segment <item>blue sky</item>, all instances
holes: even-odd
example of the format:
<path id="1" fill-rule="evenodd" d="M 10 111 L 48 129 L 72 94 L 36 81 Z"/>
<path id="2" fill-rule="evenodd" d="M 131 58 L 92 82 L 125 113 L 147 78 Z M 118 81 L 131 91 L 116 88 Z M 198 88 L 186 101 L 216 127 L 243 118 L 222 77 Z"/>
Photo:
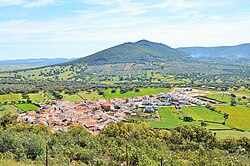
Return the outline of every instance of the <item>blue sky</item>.
<path id="1" fill-rule="evenodd" d="M 138 40 L 145 39 L 166 44 L 172 47 L 189 46 L 202 46 L 233 45 L 250 42 L 250 0 L 0 0 L 0 59 L 48 58 L 64 57 L 68 58 L 85 56 L 103 49 L 112 46 L 126 42 L 133 42 Z"/>

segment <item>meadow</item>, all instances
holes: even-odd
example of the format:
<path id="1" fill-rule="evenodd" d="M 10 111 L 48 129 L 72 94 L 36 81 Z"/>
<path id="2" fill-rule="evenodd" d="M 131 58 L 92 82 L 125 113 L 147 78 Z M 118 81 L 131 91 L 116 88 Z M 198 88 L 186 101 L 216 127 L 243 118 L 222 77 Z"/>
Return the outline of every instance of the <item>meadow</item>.
<path id="1" fill-rule="evenodd" d="M 66 100 L 72 102 L 81 102 L 85 99 L 83 99 L 79 96 L 76 94 L 72 95 L 66 94 L 63 92 L 59 94 L 63 95 L 63 100 Z"/>
<path id="2" fill-rule="evenodd" d="M 187 115 L 192 117 L 193 119 L 198 120 L 207 121 L 220 122 L 222 123 L 224 119 L 222 114 L 217 113 L 219 112 L 212 111 L 207 108 L 203 106 L 190 106 L 188 107 L 182 107 L 182 109 Z"/>
<path id="3" fill-rule="evenodd" d="M 130 98 L 139 96 L 143 96 L 148 95 L 157 94 L 162 93 L 160 92 L 166 93 L 170 92 L 170 89 L 168 88 L 140 88 L 140 91 L 139 92 L 135 92 L 135 90 L 126 92 L 122 94 L 120 93 L 120 89 L 116 89 L 116 92 L 115 93 L 111 93 L 111 89 L 104 90 L 104 92 L 105 96 L 103 96 L 107 99 L 120 98 Z"/>
<path id="4" fill-rule="evenodd" d="M 237 138 L 246 137 L 250 138 L 250 132 L 243 132 L 232 130 L 226 130 L 224 131 L 217 131 L 215 132 L 217 137 L 222 138 Z"/>
<path id="5" fill-rule="evenodd" d="M 45 101 L 45 97 L 42 96 L 42 94 L 38 93 L 34 94 L 30 94 L 28 95 L 31 101 L 34 102 L 44 102 Z"/>
<path id="6" fill-rule="evenodd" d="M 242 129 L 249 131 L 250 129 L 250 109 L 249 107 L 241 106 L 233 106 L 225 105 L 221 105 L 219 106 L 215 106 L 215 108 L 223 113 L 225 113 L 229 114 L 229 118 L 227 119 L 226 124 L 230 126 Z"/>
<path id="7" fill-rule="evenodd" d="M 77 93 L 79 94 L 78 95 L 85 99 L 94 100 L 104 99 L 104 97 L 103 96 L 98 94 L 98 92 L 94 91 L 89 92 L 85 91 L 81 91 Z"/>
<path id="8" fill-rule="evenodd" d="M 3 102 L 8 102 L 9 103 L 13 101 L 17 102 L 23 100 L 22 97 L 22 95 L 20 94 L 7 94 L 5 95 L 0 95 L 0 102 L 5 103 Z"/>
<path id="9" fill-rule="evenodd" d="M 40 109 L 38 108 L 40 107 L 35 106 L 37 105 L 31 104 L 16 104 L 17 107 L 24 111 L 32 111 Z"/>
<path id="10" fill-rule="evenodd" d="M 234 93 L 242 95 L 246 95 L 246 96 L 250 97 L 250 90 L 241 90 L 234 92 Z"/>
<path id="11" fill-rule="evenodd" d="M 149 124 L 151 127 L 158 128 L 174 128 L 182 125 L 189 124 L 195 124 L 195 122 L 185 122 L 181 119 L 182 117 L 178 111 L 173 107 L 161 107 L 160 109 L 159 107 L 160 120 L 161 120 L 160 122 L 150 121 Z"/>
<path id="12" fill-rule="evenodd" d="M 227 102 L 225 103 L 230 104 L 232 99 L 232 98 L 231 94 L 219 93 L 215 94 L 211 94 L 207 95 L 207 97 L 215 99 L 222 102 Z M 235 101 L 239 104 L 249 103 L 248 102 L 250 101 L 247 99 L 243 99 L 240 97 L 235 97 Z"/>

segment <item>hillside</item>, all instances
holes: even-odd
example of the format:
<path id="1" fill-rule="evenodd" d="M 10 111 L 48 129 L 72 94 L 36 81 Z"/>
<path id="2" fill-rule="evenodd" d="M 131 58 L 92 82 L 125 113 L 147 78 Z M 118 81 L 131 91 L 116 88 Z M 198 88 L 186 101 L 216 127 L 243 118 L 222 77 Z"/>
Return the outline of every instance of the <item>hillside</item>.
<path id="1" fill-rule="evenodd" d="M 248 43 L 244 44 L 242 44 L 234 46 L 228 46 L 210 47 L 181 47 L 176 49 L 183 52 L 184 52 L 191 55 L 193 57 L 213 58 L 224 58 L 234 60 L 246 60 L 250 61 L 250 44 Z"/>
<path id="2" fill-rule="evenodd" d="M 104 50 L 91 55 L 86 57 L 81 58 L 71 62 L 66 63 L 67 65 L 70 64 L 78 64 L 99 65 L 107 64 L 124 63 L 140 63 L 151 62 L 172 61 L 181 61 L 189 59 L 190 57 L 186 54 L 180 51 L 174 49 L 166 45 L 158 43 L 151 42 L 146 40 L 140 40 L 140 41 L 133 43 L 130 42 L 118 45 Z"/>

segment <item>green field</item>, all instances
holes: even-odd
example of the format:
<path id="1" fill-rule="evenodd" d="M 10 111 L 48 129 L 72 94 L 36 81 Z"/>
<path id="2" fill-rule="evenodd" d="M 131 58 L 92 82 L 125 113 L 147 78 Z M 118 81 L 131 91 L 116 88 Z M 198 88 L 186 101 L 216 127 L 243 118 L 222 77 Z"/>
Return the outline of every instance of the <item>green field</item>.
<path id="1" fill-rule="evenodd" d="M 98 92 L 94 91 L 90 92 L 82 91 L 80 92 L 78 92 L 78 96 L 79 94 L 82 98 L 92 100 L 104 99 L 104 97 L 103 96 L 98 94 Z"/>
<path id="2" fill-rule="evenodd" d="M 227 121 L 226 120 L 226 124 L 231 126 L 234 127 L 246 130 L 250 130 L 250 109 L 249 107 L 241 106 L 229 106 L 223 105 L 225 106 L 215 106 L 215 108 L 223 113 L 225 113 L 229 114 L 229 117 Z"/>
<path id="3" fill-rule="evenodd" d="M 181 119 L 178 118 L 181 117 L 181 116 L 177 110 L 173 107 L 161 107 L 159 110 L 159 111 L 161 122 L 154 122 L 156 121 L 149 122 L 149 125 L 155 128 L 175 128 L 175 127 L 187 124 L 195 124 L 195 122 L 185 122 Z"/>
<path id="4" fill-rule="evenodd" d="M 250 90 L 241 90 L 234 92 L 234 93 L 242 95 L 246 95 L 246 96 L 250 97 Z"/>
<path id="5" fill-rule="evenodd" d="M 7 94 L 5 95 L 0 95 L 0 102 L 4 103 L 5 102 L 9 102 L 13 101 L 17 102 L 22 100 L 22 95 L 20 94 Z"/>
<path id="6" fill-rule="evenodd" d="M 202 124 L 198 121 L 188 122 L 184 122 L 182 119 L 183 117 L 175 108 L 171 107 L 163 107 L 159 109 L 159 111 L 161 122 L 151 121 L 149 121 L 149 125 L 155 128 L 174 128 L 178 126 L 185 125 L 195 125 L 199 126 Z M 213 112 L 204 107 L 200 106 L 201 107 L 188 107 L 182 108 L 185 112 L 185 113 L 189 115 L 193 115 L 194 120 L 205 120 L 223 122 L 223 116 L 216 112 Z M 205 128 L 210 129 L 230 129 L 230 127 L 221 124 L 211 123 L 207 123 L 207 124 L 205 127 Z M 198 111 L 203 111 L 201 112 Z"/>
<path id="7" fill-rule="evenodd" d="M 63 93 L 60 94 L 63 95 L 63 100 L 66 100 L 72 102 L 81 102 L 84 100 L 76 94 L 72 95 L 67 94 Z"/>
<path id="8" fill-rule="evenodd" d="M 213 133 L 215 132 L 217 137 L 224 138 L 237 138 L 246 137 L 250 138 L 250 132 L 243 132 L 231 130 L 228 130 L 224 131 L 213 131 Z"/>
<path id="9" fill-rule="evenodd" d="M 22 110 L 26 111 L 30 111 L 37 110 L 40 108 L 33 104 L 16 104 L 16 106 Z"/>
<path id="10" fill-rule="evenodd" d="M 223 94 L 219 93 L 221 94 L 211 94 L 207 95 L 207 97 L 215 99 L 222 102 L 225 102 L 229 104 L 231 103 L 232 98 L 230 94 Z M 239 104 L 247 103 L 250 101 L 247 99 L 243 99 L 240 97 L 235 97 L 235 101 Z"/>
<path id="11" fill-rule="evenodd" d="M 30 98 L 32 102 L 44 102 L 45 99 L 41 94 L 37 93 L 35 94 L 29 94 L 29 98 Z"/>
<path id="12" fill-rule="evenodd" d="M 118 89 L 117 88 L 116 93 L 111 93 L 111 89 L 104 90 L 105 96 L 106 99 L 121 98 L 130 98 L 140 96 L 150 95 L 154 94 L 158 94 L 162 92 L 167 93 L 171 90 L 168 88 L 142 88 L 141 87 L 140 92 L 130 91 L 127 92 L 122 94 L 120 93 L 120 89 Z"/>
<path id="13" fill-rule="evenodd" d="M 0 116 L 2 116 L 9 113 L 14 113 L 12 114 L 18 113 L 18 110 L 15 106 L 11 105 L 2 105 L 0 108 Z"/>
<path id="14" fill-rule="evenodd" d="M 45 96 L 46 96 L 51 100 L 56 100 L 55 96 L 54 96 L 50 93 L 49 92 L 45 92 Z"/>
<path id="15" fill-rule="evenodd" d="M 223 122 L 224 118 L 222 117 L 224 116 L 214 111 L 212 111 L 205 107 L 201 106 L 191 106 L 189 107 L 182 107 L 182 109 L 187 115 L 192 117 L 193 119 L 198 120 L 210 121 L 217 122 Z"/>

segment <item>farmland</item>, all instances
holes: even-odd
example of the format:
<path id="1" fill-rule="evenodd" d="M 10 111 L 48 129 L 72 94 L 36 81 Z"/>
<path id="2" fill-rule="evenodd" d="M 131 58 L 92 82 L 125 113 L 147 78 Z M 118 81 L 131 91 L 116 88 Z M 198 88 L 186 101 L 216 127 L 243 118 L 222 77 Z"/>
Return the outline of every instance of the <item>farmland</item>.
<path id="1" fill-rule="evenodd" d="M 218 123 L 207 123 L 205 127 L 212 130 L 213 129 L 230 129 L 230 127 L 220 124 L 218 124 L 224 122 L 223 121 L 223 115 L 220 114 L 216 112 L 210 110 L 204 107 L 199 106 L 197 107 L 182 107 L 182 110 L 188 115 L 192 117 L 195 121 L 191 122 L 187 122 L 183 121 L 183 116 L 173 107 L 164 107 L 159 109 L 160 118 L 160 122 L 154 121 L 148 121 L 150 125 L 151 126 L 155 128 L 174 128 L 178 126 L 187 125 L 194 125 L 201 126 L 201 123 L 197 120 L 207 121 L 211 121 L 220 122 L 217 124 Z"/>
<path id="2" fill-rule="evenodd" d="M 245 95 L 249 97 L 250 97 L 250 90 L 240 90 L 235 92 L 236 94 Z"/>
<path id="3" fill-rule="evenodd" d="M 221 122 L 222 123 L 224 119 L 222 115 L 214 111 L 212 111 L 207 108 L 203 106 L 194 106 L 190 107 L 182 107 L 182 110 L 189 116 L 190 116 L 196 120 L 209 121 L 217 122 Z"/>
<path id="4" fill-rule="evenodd" d="M 218 93 L 216 94 L 211 94 L 207 95 L 207 97 L 215 99 L 219 101 L 228 103 L 229 104 L 231 102 L 232 98 L 233 97 L 229 94 L 222 93 Z M 249 100 L 247 99 L 243 99 L 240 97 L 235 97 L 235 101 L 239 104 L 243 104 L 249 102 Z"/>
<path id="5" fill-rule="evenodd" d="M 104 99 L 104 97 L 103 96 L 98 94 L 98 92 L 94 91 L 89 92 L 85 91 L 81 91 L 77 93 L 79 94 L 78 95 L 85 99 L 93 100 Z"/>
<path id="6" fill-rule="evenodd" d="M 43 95 L 39 93 L 35 94 L 30 94 L 28 95 L 31 101 L 34 102 L 44 102 L 45 98 L 44 96 L 43 98 Z"/>
<path id="7" fill-rule="evenodd" d="M 84 100 L 76 94 L 72 95 L 67 94 L 63 93 L 60 94 L 63 96 L 63 100 L 65 100 L 73 102 L 80 102 Z"/>
<path id="8" fill-rule="evenodd" d="M 234 127 L 246 130 L 250 130 L 250 111 L 249 107 L 241 106 L 231 106 L 225 105 L 223 106 L 215 106 L 215 108 L 223 113 L 225 113 L 229 114 L 229 117 L 227 121 L 227 124 L 233 127 Z"/>
<path id="9" fill-rule="evenodd" d="M 178 118 L 182 118 L 178 111 L 173 107 L 163 107 L 165 108 L 160 108 L 159 111 L 161 121 L 159 122 L 153 122 L 155 121 L 149 122 L 150 126 L 154 127 L 155 128 L 175 128 L 175 127 L 187 124 L 193 124 L 193 122 L 185 122 Z"/>
<path id="10" fill-rule="evenodd" d="M 37 105 L 31 104 L 16 104 L 17 107 L 24 111 L 30 111 L 37 110 L 40 108 L 36 106 Z"/>
<path id="11" fill-rule="evenodd" d="M 7 103 L 13 102 L 11 101 L 17 102 L 22 100 L 22 95 L 20 94 L 8 94 L 4 95 L 0 95 L 0 102 L 4 103 L 2 102 L 9 102 Z"/>
<path id="12" fill-rule="evenodd" d="M 250 132 L 241 132 L 233 130 L 226 130 L 224 131 L 216 131 L 216 133 L 217 137 L 222 138 L 237 138 L 246 137 L 250 138 Z"/>
<path id="13" fill-rule="evenodd" d="M 106 99 L 121 98 L 131 98 L 133 97 L 142 96 L 154 94 L 158 94 L 162 92 L 167 93 L 171 90 L 168 88 L 140 88 L 140 91 L 138 92 L 134 91 L 136 90 L 126 92 L 122 94 L 120 93 L 120 89 L 116 89 L 116 92 L 115 93 L 111 93 L 111 89 L 104 90 L 105 97 Z"/>

